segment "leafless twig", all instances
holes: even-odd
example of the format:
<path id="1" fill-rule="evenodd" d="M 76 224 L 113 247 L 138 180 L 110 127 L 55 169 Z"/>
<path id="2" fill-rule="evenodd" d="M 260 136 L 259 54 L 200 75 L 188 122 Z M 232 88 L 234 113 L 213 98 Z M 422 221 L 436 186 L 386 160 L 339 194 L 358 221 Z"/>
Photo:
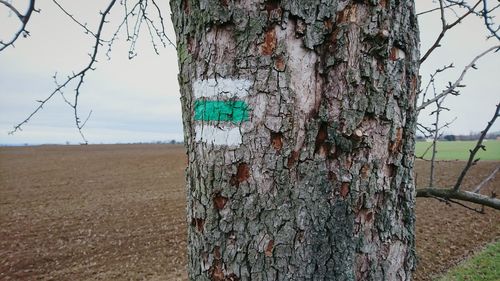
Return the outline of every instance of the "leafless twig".
<path id="1" fill-rule="evenodd" d="M 423 160 L 428 160 L 424 158 L 425 156 L 432 147 L 434 145 L 431 143 L 420 156 L 416 156 L 416 158 Z M 428 161 L 430 161 L 429 159 Z"/>
<path id="2" fill-rule="evenodd" d="M 435 86 L 435 80 L 438 75 L 444 72 L 449 69 L 454 68 L 454 64 L 452 63 L 448 65 L 446 65 L 441 68 L 436 69 L 430 76 L 430 78 L 426 86 L 423 91 L 420 92 L 422 101 L 420 108 L 425 101 L 426 103 L 426 98 L 430 88 Z M 434 90 L 434 97 L 436 96 L 436 92 Z"/>
<path id="3" fill-rule="evenodd" d="M 95 39 L 97 36 L 97 35 L 87 27 L 87 23 L 83 24 L 78 20 L 71 14 L 61 5 L 55 0 L 52 0 L 61 11 L 68 16 L 71 20 L 84 29 L 86 34 L 91 34 Z"/>
<path id="4" fill-rule="evenodd" d="M 441 7 L 435 7 L 437 8 L 433 8 L 416 14 L 417 16 L 421 16 L 427 14 L 437 11 L 440 11 L 441 9 Z M 444 5 L 444 9 L 446 9 L 459 5 L 456 3 L 453 3 L 449 4 L 445 6 Z"/>
<path id="5" fill-rule="evenodd" d="M 437 108 L 435 112 L 435 117 L 436 115 L 434 126 L 435 126 L 434 131 L 434 137 L 431 145 L 432 149 L 431 160 L 430 159 L 431 164 L 430 168 L 429 187 L 433 187 L 434 183 L 435 167 L 436 158 L 437 154 L 437 143 L 438 141 L 442 136 L 444 132 L 442 131 L 444 128 L 448 128 L 456 119 L 455 117 L 452 121 L 446 123 L 442 126 L 439 126 L 440 118 L 440 112 L 445 109 L 442 105 L 444 98 L 438 102 Z"/>
<path id="6" fill-rule="evenodd" d="M 10 46 L 13 46 L 15 41 L 18 39 L 21 34 L 25 37 L 29 36 L 29 32 L 26 28 L 29 21 L 33 12 L 38 12 L 35 8 L 35 0 L 30 0 L 29 5 L 27 11 L 23 14 L 18 11 L 13 5 L 8 2 L 4 0 L 0 0 L 0 4 L 2 4 L 12 11 L 17 17 L 21 23 L 21 27 L 17 30 L 12 38 L 6 42 L 0 41 L 0 52 Z"/>
<path id="7" fill-rule="evenodd" d="M 487 182 L 493 179 L 498 171 L 500 170 L 500 166 L 497 166 L 494 171 L 479 184 L 473 191 L 475 193 L 479 193 L 484 186 L 485 186 Z"/>
<path id="8" fill-rule="evenodd" d="M 500 7 L 500 4 L 498 4 L 494 7 L 492 9 L 488 9 L 487 2 L 487 0 L 483 0 L 483 8 L 482 13 L 484 21 L 484 25 L 486 26 L 490 33 L 490 37 L 494 37 L 498 40 L 500 40 L 500 36 L 498 33 L 500 29 L 500 26 L 494 27 L 494 24 L 492 20 L 492 16 L 490 16 L 491 12 Z"/>
<path id="9" fill-rule="evenodd" d="M 446 201 L 460 206 L 469 210 L 482 214 L 486 213 L 485 212 L 483 207 L 485 206 L 483 205 L 482 204 L 480 209 L 478 209 L 474 208 L 462 203 L 458 201 L 453 200 L 448 198 Z"/>
<path id="10" fill-rule="evenodd" d="M 466 66 L 464 68 L 461 74 L 457 80 L 452 84 L 451 84 L 444 90 L 433 98 L 426 101 L 423 101 L 421 105 L 417 107 L 417 111 L 419 111 L 443 97 L 449 94 L 457 95 L 458 93 L 457 88 L 464 87 L 461 83 L 464 78 L 466 74 L 471 68 L 476 69 L 476 62 L 481 58 L 491 52 L 496 52 L 500 49 L 500 45 L 496 45 L 489 48 L 477 56 Z"/>
<path id="11" fill-rule="evenodd" d="M 59 84 L 56 79 L 56 76 L 54 75 L 56 86 L 55 90 L 44 100 L 38 100 L 39 104 L 31 114 L 24 120 L 16 125 L 12 131 L 8 134 L 12 134 L 22 129 L 22 126 L 28 123 L 35 114 L 39 112 L 48 101 L 57 93 L 62 94 L 63 89 L 75 80 L 77 84 L 76 88 L 74 90 L 74 100 L 71 104 L 65 97 L 65 102 L 73 109 L 75 124 L 85 144 L 88 142 L 82 131 L 83 128 L 90 117 L 92 112 L 91 110 L 86 119 L 82 123 L 78 110 L 78 105 L 81 86 L 83 85 L 86 74 L 90 71 L 95 70 L 94 65 L 97 61 L 97 55 L 99 51 L 99 48 L 102 44 L 101 36 L 106 19 L 117 0 L 112 0 L 107 7 L 105 11 L 101 13 L 101 17 L 98 29 L 95 35 L 96 40 L 95 41 L 92 54 L 89 54 L 90 58 L 89 63 L 82 69 L 79 72 L 67 77 L 63 83 Z"/>
<path id="12" fill-rule="evenodd" d="M 158 5 L 157 0 L 133 0 L 134 4 L 131 9 L 128 0 L 120 0 L 119 3 L 124 7 L 125 15 L 122 21 L 109 41 L 104 39 L 102 33 L 104 25 L 108 23 L 107 17 L 117 0 L 110 0 L 109 4 L 104 12 L 100 13 L 100 18 L 97 30 L 94 33 L 87 25 L 79 20 L 59 3 L 58 0 L 51 0 L 61 11 L 84 30 L 86 34 L 91 34 L 95 39 L 91 54 L 89 54 L 89 63 L 79 71 L 70 75 L 63 81 L 59 82 L 56 74 L 53 77 L 56 87 L 44 100 L 38 100 L 38 106 L 21 122 L 16 125 L 10 133 L 11 134 L 21 130 L 23 126 L 29 122 L 39 111 L 43 109 L 44 105 L 58 93 L 59 93 L 65 103 L 73 110 L 74 116 L 75 124 L 84 142 L 88 143 L 82 131 L 93 112 L 91 110 L 86 118 L 82 120 L 78 111 L 79 99 L 83 83 L 88 72 L 95 70 L 95 66 L 100 49 L 103 43 L 107 43 L 108 47 L 106 54 L 109 59 L 109 53 L 112 45 L 117 38 L 122 27 L 126 27 L 127 41 L 130 41 L 129 58 L 136 57 L 135 46 L 143 26 L 147 29 L 153 48 L 158 55 L 159 53 L 157 41 L 158 39 L 162 46 L 166 47 L 167 43 L 175 47 L 174 43 L 168 38 L 165 32 L 164 18 Z M 26 16 L 21 15 L 10 3 L 4 0 L 0 0 L 0 4 L 3 4 L 12 10 L 16 15 L 24 24 L 19 34 L 23 32 L 27 33 L 25 26 L 29 19 L 29 16 L 34 9 L 34 0 L 31 1 L 31 5 Z M 76 83 L 73 96 L 71 102 L 65 95 L 63 91 L 67 87 L 72 83 Z M 3 42 L 3 48 L 8 47 Z M 154 20 L 150 15 L 156 16 Z M 130 25 L 129 21 L 134 21 Z"/>
<path id="13" fill-rule="evenodd" d="M 475 159 L 475 156 L 480 149 L 485 150 L 486 150 L 484 145 L 482 143 L 488 131 L 494 123 L 500 114 L 500 102 L 496 107 L 495 112 L 492 118 L 488 123 L 485 129 L 482 131 L 480 136 L 474 149 L 470 150 L 470 155 L 467 163 L 457 180 L 457 181 L 453 188 L 454 192 L 459 190 L 463 180 L 468 171 L 479 159 Z"/>
<path id="14" fill-rule="evenodd" d="M 140 32 L 144 25 L 148 32 L 151 44 L 156 54 L 159 54 L 158 44 L 157 44 L 156 39 L 158 39 L 163 47 L 167 47 L 167 42 L 176 49 L 175 45 L 166 34 L 164 18 L 158 5 L 155 0 L 137 0 L 132 6 L 128 5 L 128 1 L 124 0 L 122 3 L 124 10 L 124 15 L 123 19 L 115 31 L 112 37 L 108 42 L 108 49 L 106 53 L 107 57 L 110 58 L 111 49 L 113 44 L 122 30 L 124 28 L 128 39 L 126 40 L 130 42 L 129 53 L 129 59 L 133 58 L 137 55 L 136 50 L 136 43 L 140 37 Z M 157 17 L 157 23 L 149 16 L 150 12 L 150 5 L 147 3 L 152 3 L 154 11 Z"/>
<path id="15" fill-rule="evenodd" d="M 439 0 L 441 19 L 442 24 L 440 33 L 431 47 L 428 49 L 420 60 L 421 65 L 430 55 L 435 49 L 441 46 L 440 43 L 443 38 L 447 32 L 458 24 L 464 19 L 468 16 L 474 13 L 475 9 L 481 4 L 483 0 L 479 0 L 474 6 L 453 22 L 450 24 L 447 23 L 445 15 L 445 9 L 448 8 L 444 5 L 443 0 Z"/>

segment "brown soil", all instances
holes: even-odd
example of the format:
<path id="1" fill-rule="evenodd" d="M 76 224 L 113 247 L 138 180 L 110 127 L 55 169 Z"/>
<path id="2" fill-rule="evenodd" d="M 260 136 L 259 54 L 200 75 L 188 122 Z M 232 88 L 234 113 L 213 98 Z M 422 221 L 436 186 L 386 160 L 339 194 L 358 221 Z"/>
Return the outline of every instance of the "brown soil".
<path id="1" fill-rule="evenodd" d="M 436 275 L 444 272 L 464 259 L 482 248 L 485 244 L 500 239 L 500 212 L 489 208 L 485 208 L 485 214 L 480 214 L 457 205 L 448 205 L 434 199 L 418 198 L 416 209 L 417 222 L 416 229 L 416 246 L 419 259 L 415 280 L 433 280 Z M 465 165 L 465 161 L 454 161 L 452 162 L 440 162 L 436 170 L 437 179 L 435 186 L 448 187 L 453 185 Z M 488 176 L 500 163 L 492 161 L 484 161 L 471 168 L 462 185 L 465 190 L 472 189 Z M 418 161 L 416 165 L 417 185 L 422 188 L 428 183 L 429 171 L 429 162 Z M 500 177 L 499 174 L 483 188 L 483 194 L 490 194 L 494 190 L 498 195 L 500 184 Z M 476 209 L 482 209 L 475 204 L 465 204 Z"/>
<path id="2" fill-rule="evenodd" d="M 0 148 L 0 280 L 185 280 L 186 246 L 184 171 L 186 157 L 182 146 L 162 145 L 94 145 L 90 146 L 53 146 Z M 419 198 L 417 204 L 417 249 L 420 259 L 416 280 L 431 280 L 432 276 L 447 269 L 483 245 L 500 237 L 500 216 L 489 208 L 484 216 L 457 206 L 448 206 L 435 200 Z M 450 185 L 464 163 L 447 162 L 439 165 L 438 185 Z M 478 184 L 499 162 L 484 162 L 475 167 L 465 185 L 470 186 Z M 427 174 L 425 162 L 417 162 L 418 183 L 424 183 Z M 486 188 L 499 187 L 500 177 L 496 177 Z"/>

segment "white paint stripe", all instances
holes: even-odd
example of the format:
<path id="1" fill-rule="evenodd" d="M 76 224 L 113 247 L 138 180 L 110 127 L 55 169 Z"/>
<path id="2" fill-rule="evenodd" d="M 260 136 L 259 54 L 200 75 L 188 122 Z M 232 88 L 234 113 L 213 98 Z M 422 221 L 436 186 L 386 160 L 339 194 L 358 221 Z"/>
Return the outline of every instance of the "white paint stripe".
<path id="1" fill-rule="evenodd" d="M 240 128 L 236 127 L 232 128 L 218 127 L 207 125 L 196 125 L 195 130 L 195 142 L 203 142 L 209 144 L 220 145 L 235 146 L 239 146 L 242 142 L 242 136 L 240 132 Z"/>
<path id="2" fill-rule="evenodd" d="M 244 97 L 248 95 L 248 91 L 252 84 L 249 80 L 239 79 L 233 79 L 217 78 L 219 79 L 198 80 L 193 83 L 193 92 L 196 99 L 203 97 L 225 96 L 229 98 L 237 97 L 240 98 Z"/>

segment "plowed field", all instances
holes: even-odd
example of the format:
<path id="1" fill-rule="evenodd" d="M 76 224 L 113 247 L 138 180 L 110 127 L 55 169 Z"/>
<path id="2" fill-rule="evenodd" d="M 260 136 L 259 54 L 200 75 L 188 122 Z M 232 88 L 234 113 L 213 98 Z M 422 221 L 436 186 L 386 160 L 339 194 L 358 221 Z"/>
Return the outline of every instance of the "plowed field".
<path id="1" fill-rule="evenodd" d="M 0 148 L 0 280 L 185 280 L 186 243 L 184 169 L 186 164 L 184 148 L 178 145 L 92 145 L 88 146 L 49 146 Z M 487 243 L 500 238 L 500 214 L 488 208 L 483 216 L 458 206 L 449 206 L 434 200 L 419 198 L 417 204 L 417 250 L 420 257 L 419 269 L 416 274 L 416 280 L 431 280 L 432 276 L 445 270 Z M 463 162 L 444 162 L 439 165 L 438 185 L 450 185 L 463 166 Z M 484 162 L 474 167 L 465 185 L 472 186 L 478 183 L 494 169 L 500 162 Z M 427 177 L 426 162 L 417 162 L 418 182 L 424 184 Z M 499 187 L 500 180 L 498 176 L 485 189 Z"/>

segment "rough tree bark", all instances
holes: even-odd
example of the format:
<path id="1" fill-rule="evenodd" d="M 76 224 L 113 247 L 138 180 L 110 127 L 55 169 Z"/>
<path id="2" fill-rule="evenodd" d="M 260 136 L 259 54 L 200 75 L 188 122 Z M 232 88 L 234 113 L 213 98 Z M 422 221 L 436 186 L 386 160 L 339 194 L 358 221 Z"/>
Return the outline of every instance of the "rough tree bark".
<path id="1" fill-rule="evenodd" d="M 188 259 L 189 280 L 410 280 L 415 261 L 413 150 L 416 119 L 415 100 L 419 82 L 418 71 L 419 47 L 418 30 L 413 1 L 383 0 L 274 0 L 268 1 L 232 0 L 171 0 L 171 7 L 177 41 L 185 139 L 188 155 L 187 181 L 189 258 Z"/>

